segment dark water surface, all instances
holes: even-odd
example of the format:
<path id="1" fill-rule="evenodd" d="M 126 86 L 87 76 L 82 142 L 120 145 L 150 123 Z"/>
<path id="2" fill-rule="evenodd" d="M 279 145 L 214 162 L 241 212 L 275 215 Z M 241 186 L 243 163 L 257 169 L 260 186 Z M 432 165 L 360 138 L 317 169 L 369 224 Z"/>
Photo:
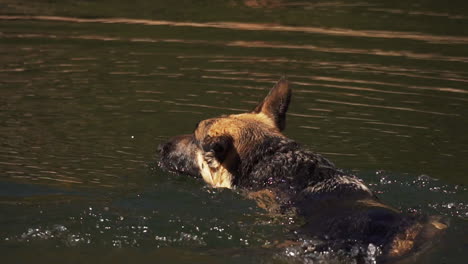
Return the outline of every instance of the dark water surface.
<path id="1" fill-rule="evenodd" d="M 197 121 L 224 113 L 235 113 L 251 109 L 281 75 L 286 75 L 293 84 L 294 95 L 288 118 L 286 134 L 333 160 L 338 166 L 361 177 L 387 202 L 404 211 L 416 211 L 450 217 L 451 225 L 444 240 L 432 251 L 417 259 L 416 263 L 464 263 L 468 256 L 468 174 L 468 5 L 466 1 L 284 1 L 280 0 L 210 1 L 45 1 L 2 0 L 0 5 L 0 251 L 3 263 L 125 263 L 129 262 L 180 263 L 298 263 L 292 253 L 268 248 L 288 237 L 295 222 L 285 217 L 271 217 L 234 191 L 208 189 L 201 181 L 163 172 L 155 166 L 156 145 L 173 135 L 191 132 Z M 316 257 L 314 263 L 337 262 L 333 253 Z"/>

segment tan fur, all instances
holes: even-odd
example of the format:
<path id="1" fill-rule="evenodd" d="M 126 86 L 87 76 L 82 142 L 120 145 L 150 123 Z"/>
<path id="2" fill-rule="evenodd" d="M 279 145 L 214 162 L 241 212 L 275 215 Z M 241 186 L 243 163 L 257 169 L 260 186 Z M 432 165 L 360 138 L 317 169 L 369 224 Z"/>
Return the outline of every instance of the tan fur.
<path id="1" fill-rule="evenodd" d="M 413 248 L 416 240 L 416 238 L 420 233 L 423 228 L 422 224 L 417 223 L 412 226 L 404 231 L 404 232 L 397 235 L 394 239 L 392 243 L 391 248 L 388 255 L 391 257 L 399 257 L 409 253 Z"/>
<path id="2" fill-rule="evenodd" d="M 398 210 L 390 206 L 386 205 L 374 200 L 366 199 L 364 200 L 359 200 L 355 202 L 362 205 L 363 205 L 367 207 L 380 207 L 388 209 L 398 213 L 400 213 Z"/>
<path id="3" fill-rule="evenodd" d="M 266 189 L 265 189 L 258 191 L 254 192 L 250 192 L 247 194 L 247 198 L 254 200 L 260 208 L 264 209 L 270 212 L 275 212 L 279 211 L 280 207 L 280 205 L 276 199 L 276 195 L 273 191 Z"/>
<path id="4" fill-rule="evenodd" d="M 261 112 L 259 113 L 246 113 L 234 115 L 230 116 L 233 118 L 240 119 L 248 122 L 255 123 L 259 123 L 268 127 L 269 131 L 274 133 L 275 132 L 279 133 L 279 132 L 274 123 L 272 119 L 263 113 Z"/>
<path id="5" fill-rule="evenodd" d="M 232 189 L 232 181 L 233 177 L 231 173 L 221 164 L 217 163 L 218 164 L 210 164 L 207 160 L 206 156 L 205 156 L 199 151 L 196 156 L 198 165 L 200 169 L 200 172 L 205 182 L 216 188 L 227 188 Z"/>
<path id="6" fill-rule="evenodd" d="M 436 221 L 432 221 L 434 222 L 429 223 L 437 229 L 439 230 L 443 230 L 449 227 L 447 226 L 449 225 Z"/>

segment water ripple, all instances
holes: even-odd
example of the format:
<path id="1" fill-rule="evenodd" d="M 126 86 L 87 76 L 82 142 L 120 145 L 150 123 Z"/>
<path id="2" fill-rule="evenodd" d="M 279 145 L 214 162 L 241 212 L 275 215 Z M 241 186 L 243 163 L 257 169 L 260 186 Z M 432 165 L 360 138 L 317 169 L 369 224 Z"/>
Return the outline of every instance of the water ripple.
<path id="1" fill-rule="evenodd" d="M 316 101 L 327 103 L 331 103 L 338 104 L 356 106 L 368 107 L 377 108 L 388 109 L 406 111 L 424 113 L 446 116 L 460 116 L 460 114 L 452 113 L 445 113 L 433 111 L 418 110 L 416 109 L 404 107 L 396 107 L 390 106 L 374 105 L 358 103 L 354 103 L 341 101 L 332 100 L 320 99 L 316 99 Z"/>
<path id="2" fill-rule="evenodd" d="M 405 57 L 410 59 L 457 62 L 468 63 L 468 57 L 458 56 L 450 56 L 431 53 L 418 53 L 404 50 L 396 51 L 376 49 L 339 48 L 327 47 L 323 47 L 315 45 L 301 45 L 276 42 L 258 41 L 230 41 L 226 42 L 220 41 L 198 40 L 176 39 L 135 38 L 128 38 L 112 37 L 97 35 L 86 35 L 64 36 L 60 36 L 48 34 L 3 34 L 2 37 L 7 38 L 40 38 L 63 39 L 78 39 L 89 40 L 112 41 L 126 41 L 133 42 L 156 43 L 169 43 L 192 44 L 199 44 L 225 46 L 249 48 L 265 48 L 288 49 L 306 50 L 331 53 L 349 54 L 370 55 L 392 57 Z"/>

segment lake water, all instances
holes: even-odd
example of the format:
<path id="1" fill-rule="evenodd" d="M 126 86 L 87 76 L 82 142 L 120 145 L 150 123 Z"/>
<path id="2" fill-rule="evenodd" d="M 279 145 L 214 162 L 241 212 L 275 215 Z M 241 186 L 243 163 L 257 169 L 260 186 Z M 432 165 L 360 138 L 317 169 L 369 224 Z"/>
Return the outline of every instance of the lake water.
<path id="1" fill-rule="evenodd" d="M 284 75 L 291 81 L 294 93 L 285 134 L 331 159 L 336 165 L 363 178 L 384 201 L 404 211 L 447 216 L 451 227 L 436 248 L 417 259 L 417 263 L 464 263 L 468 256 L 468 115 L 468 3 L 464 1 L 303 1 L 267 0 L 193 1 L 49 1 L 3 0 L 0 4 L 0 251 L 3 263 L 125 263 L 130 262 L 185 263 L 296 263 L 301 261 L 270 246 L 290 236 L 291 219 L 270 216 L 234 191 L 209 189 L 199 180 L 166 173 L 156 167 L 156 146 L 173 135 L 191 132 L 198 121 L 208 117 L 251 110 L 278 78 Z M 337 261 L 332 256 L 317 256 L 316 263 Z"/>

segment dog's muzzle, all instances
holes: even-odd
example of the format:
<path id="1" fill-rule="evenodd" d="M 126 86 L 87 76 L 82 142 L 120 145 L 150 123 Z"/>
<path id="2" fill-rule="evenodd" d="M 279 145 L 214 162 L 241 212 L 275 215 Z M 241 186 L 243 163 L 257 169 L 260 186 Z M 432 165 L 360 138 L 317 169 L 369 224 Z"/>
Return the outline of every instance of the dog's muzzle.
<path id="1" fill-rule="evenodd" d="M 200 176 L 199 169 L 196 160 L 196 154 L 198 150 L 198 146 L 195 144 L 195 140 L 193 134 L 184 135 L 178 136 L 171 138 L 168 142 L 160 144 L 157 149 L 159 153 L 160 158 L 158 164 L 162 169 L 172 172 L 176 173 L 187 174 L 193 176 Z"/>

